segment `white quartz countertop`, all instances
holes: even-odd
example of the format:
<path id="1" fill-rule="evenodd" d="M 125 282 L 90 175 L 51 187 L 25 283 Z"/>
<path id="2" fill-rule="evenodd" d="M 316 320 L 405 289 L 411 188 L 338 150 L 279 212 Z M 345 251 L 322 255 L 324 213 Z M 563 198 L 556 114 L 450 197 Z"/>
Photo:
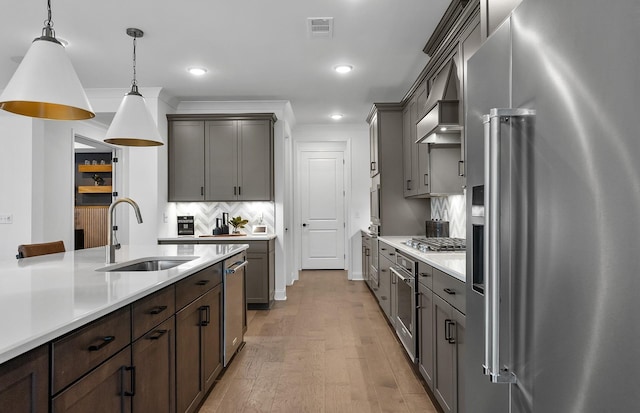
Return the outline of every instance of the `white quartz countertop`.
<path id="1" fill-rule="evenodd" d="M 430 252 L 424 253 L 419 251 L 404 244 L 404 242 L 414 237 L 411 236 L 383 236 L 378 239 L 409 255 L 426 263 L 446 273 L 463 282 L 466 282 L 466 252 Z"/>
<path id="2" fill-rule="evenodd" d="M 219 235 L 215 236 L 207 235 L 195 236 L 180 236 L 174 237 L 158 238 L 158 241 L 165 242 L 185 242 L 183 243 L 192 242 L 210 242 L 233 241 L 268 241 L 277 238 L 276 234 L 244 234 L 237 236 L 223 236 Z"/>
<path id="3" fill-rule="evenodd" d="M 124 246 L 116 252 L 116 264 L 146 258 L 178 257 L 183 259 L 193 257 L 194 259 L 167 270 L 140 272 L 105 272 L 96 270 L 105 267 L 105 247 L 101 247 L 29 258 L 0 261 L 0 356 L 0 364 L 145 296 L 248 248 L 247 244 L 217 245 L 160 245 Z"/>

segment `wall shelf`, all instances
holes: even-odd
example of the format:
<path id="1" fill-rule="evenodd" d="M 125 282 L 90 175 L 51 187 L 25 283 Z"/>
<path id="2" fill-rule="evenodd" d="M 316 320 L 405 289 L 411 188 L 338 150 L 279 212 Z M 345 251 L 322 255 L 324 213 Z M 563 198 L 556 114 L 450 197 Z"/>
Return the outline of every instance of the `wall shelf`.
<path id="1" fill-rule="evenodd" d="M 78 193 L 111 193 L 112 191 L 112 186 L 78 186 Z"/>
<path id="2" fill-rule="evenodd" d="M 112 172 L 112 166 L 111 164 L 99 165 L 88 165 L 80 164 L 82 165 L 78 165 L 78 168 L 79 172 Z"/>

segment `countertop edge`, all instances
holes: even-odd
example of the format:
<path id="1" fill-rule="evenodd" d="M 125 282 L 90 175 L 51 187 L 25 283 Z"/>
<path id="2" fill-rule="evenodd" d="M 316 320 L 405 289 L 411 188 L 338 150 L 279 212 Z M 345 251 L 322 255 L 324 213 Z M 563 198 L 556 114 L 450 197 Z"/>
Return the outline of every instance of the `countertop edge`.
<path id="1" fill-rule="evenodd" d="M 227 241 L 266 241 L 278 238 L 276 234 L 265 234 L 261 235 L 257 234 L 246 234 L 241 236 L 186 236 L 164 237 L 160 237 L 156 240 L 159 242 L 180 242 L 203 241 L 214 241 L 218 242 Z"/>
<path id="2" fill-rule="evenodd" d="M 110 304 L 96 309 L 69 322 L 61 325 L 55 326 L 38 336 L 14 343 L 13 345 L 0 350 L 0 364 L 7 362 L 51 341 L 75 330 L 100 318 L 124 307 L 157 291 L 176 283 L 181 280 L 203 269 L 216 264 L 240 252 L 249 249 L 248 245 L 239 244 L 238 248 L 226 253 L 222 254 L 214 259 L 206 260 L 190 267 L 186 269 L 170 279 L 153 285 L 137 292 L 132 295 Z"/>
<path id="3" fill-rule="evenodd" d="M 423 261 L 429 265 L 442 271 L 456 279 L 462 282 L 466 282 L 466 275 L 457 271 L 438 262 L 424 254 L 417 251 L 396 240 L 392 239 L 389 237 L 382 236 L 378 238 L 379 240 L 389 244 L 416 259 Z M 430 254 L 448 254 L 448 252 L 434 252 Z M 407 235 L 406 239 L 410 239 L 411 237 Z M 404 238 L 402 237 L 394 237 L 397 238 Z"/>

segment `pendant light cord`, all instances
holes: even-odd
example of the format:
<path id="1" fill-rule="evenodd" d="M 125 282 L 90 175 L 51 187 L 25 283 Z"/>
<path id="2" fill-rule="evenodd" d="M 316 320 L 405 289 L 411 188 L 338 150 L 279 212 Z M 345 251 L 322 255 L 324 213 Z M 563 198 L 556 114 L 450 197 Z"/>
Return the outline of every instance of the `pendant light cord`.
<path id="1" fill-rule="evenodd" d="M 137 37 L 134 36 L 133 41 L 133 75 L 132 86 L 136 88 L 137 89 L 136 69 L 136 47 Z"/>
<path id="2" fill-rule="evenodd" d="M 47 0 L 47 18 L 44 22 L 44 26 L 42 30 L 42 34 L 44 38 L 45 37 L 55 38 L 55 32 L 53 28 L 54 22 L 53 24 L 52 17 L 51 0 Z"/>

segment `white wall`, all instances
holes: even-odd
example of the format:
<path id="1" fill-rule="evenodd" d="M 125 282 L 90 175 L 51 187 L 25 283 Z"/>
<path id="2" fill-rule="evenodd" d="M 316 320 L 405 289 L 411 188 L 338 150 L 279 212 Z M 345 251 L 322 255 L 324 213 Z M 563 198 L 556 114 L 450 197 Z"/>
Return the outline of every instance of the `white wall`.
<path id="1" fill-rule="evenodd" d="M 13 259 L 17 253 L 17 246 L 22 243 L 30 243 L 32 239 L 31 235 L 32 221 L 31 217 L 32 203 L 32 127 L 33 121 L 32 119 L 0 111 L 0 146 L 3 155 L 0 164 L 0 214 L 8 214 L 12 215 L 13 224 L 0 224 L 0 260 Z"/>
<path id="2" fill-rule="evenodd" d="M 350 206 L 347 231 L 351 251 L 349 255 L 351 272 L 348 279 L 362 279 L 361 256 L 361 239 L 360 230 L 367 228 L 370 222 L 369 199 L 370 178 L 368 165 L 369 161 L 369 127 L 364 121 L 360 124 L 310 125 L 300 125 L 293 130 L 293 136 L 294 142 L 330 142 L 341 141 L 348 142 L 351 156 L 350 163 L 350 171 L 351 179 L 350 186 L 351 190 L 348 202 Z"/>

